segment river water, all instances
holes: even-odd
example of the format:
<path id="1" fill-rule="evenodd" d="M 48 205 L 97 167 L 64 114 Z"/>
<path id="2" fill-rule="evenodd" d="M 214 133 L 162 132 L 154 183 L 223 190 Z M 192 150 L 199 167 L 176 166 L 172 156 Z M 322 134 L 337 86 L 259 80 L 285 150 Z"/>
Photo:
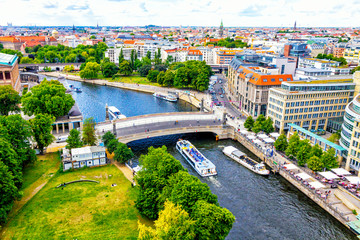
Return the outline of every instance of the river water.
<path id="1" fill-rule="evenodd" d="M 325 211 L 281 177 L 272 175 L 265 177 L 255 174 L 223 155 L 222 150 L 224 146 L 231 145 L 247 153 L 251 158 L 258 159 L 239 143 L 231 140 L 224 140 L 217 142 L 212 134 L 188 134 L 186 135 L 176 135 L 160 137 L 136 141 L 129 144 L 137 157 L 146 153 L 147 147 L 166 145 L 170 153 L 182 163 L 192 175 L 199 177 L 201 181 L 206 183 L 218 197 L 220 205 L 230 210 L 236 216 L 236 221 L 227 239 L 341 239 L 356 239 L 352 233 Z M 85 118 L 94 117 L 96 121 L 103 121 L 105 117 L 105 104 L 115 106 L 127 116 L 133 116 L 154 113 L 184 111 L 193 111 L 197 109 L 184 102 L 172 103 L 154 98 L 153 95 L 104 86 L 100 86 L 67 80 L 69 84 L 82 88 L 83 93 L 73 93 L 75 98 Z M 201 178 L 197 174 L 175 149 L 175 143 L 180 137 L 188 139 L 207 157 L 216 165 L 218 173 L 217 177 Z"/>

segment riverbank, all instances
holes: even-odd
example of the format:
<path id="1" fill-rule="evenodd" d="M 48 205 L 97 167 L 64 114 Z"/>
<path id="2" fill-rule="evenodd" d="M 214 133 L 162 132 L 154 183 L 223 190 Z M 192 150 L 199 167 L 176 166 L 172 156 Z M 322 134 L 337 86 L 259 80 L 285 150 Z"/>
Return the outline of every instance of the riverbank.
<path id="1" fill-rule="evenodd" d="M 86 80 L 82 79 L 78 76 L 74 75 L 63 74 L 58 72 L 42 72 L 40 73 L 46 76 L 58 78 L 59 77 L 63 77 L 70 80 L 89 83 L 104 86 L 108 86 L 115 87 L 128 90 L 143 92 L 153 94 L 156 92 L 177 92 L 180 100 L 182 100 L 198 108 L 200 108 L 201 103 L 201 99 L 206 99 L 206 95 L 207 94 L 191 90 L 187 91 L 181 90 L 174 88 L 161 87 L 146 85 L 126 83 L 109 81 L 100 79 Z M 208 111 L 210 106 L 206 106 Z"/>

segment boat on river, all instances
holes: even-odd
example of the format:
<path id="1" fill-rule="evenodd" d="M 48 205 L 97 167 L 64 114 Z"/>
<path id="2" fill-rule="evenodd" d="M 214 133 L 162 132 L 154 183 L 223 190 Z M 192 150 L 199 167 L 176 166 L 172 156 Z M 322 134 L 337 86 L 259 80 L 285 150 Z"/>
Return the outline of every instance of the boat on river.
<path id="1" fill-rule="evenodd" d="M 247 155 L 236 148 L 232 146 L 228 146 L 223 149 L 223 153 L 227 156 L 239 163 L 250 170 L 260 175 L 264 175 L 265 176 L 269 175 L 270 171 L 266 169 L 266 168 L 263 162 L 259 163 L 252 159 L 247 156 Z"/>
<path id="2" fill-rule="evenodd" d="M 109 106 L 108 109 L 108 111 L 110 115 L 113 119 L 123 119 L 127 117 L 121 113 L 119 109 L 118 109 L 114 106 Z"/>
<path id="3" fill-rule="evenodd" d="M 172 102 L 176 102 L 178 100 L 177 97 L 171 94 L 168 94 L 166 95 L 162 93 L 156 92 L 152 95 L 158 98 Z"/>
<path id="4" fill-rule="evenodd" d="M 196 149 L 194 145 L 192 145 L 189 141 L 180 139 L 176 144 L 176 148 L 192 167 L 200 176 L 205 177 L 210 176 L 217 175 L 216 166 L 200 152 Z"/>

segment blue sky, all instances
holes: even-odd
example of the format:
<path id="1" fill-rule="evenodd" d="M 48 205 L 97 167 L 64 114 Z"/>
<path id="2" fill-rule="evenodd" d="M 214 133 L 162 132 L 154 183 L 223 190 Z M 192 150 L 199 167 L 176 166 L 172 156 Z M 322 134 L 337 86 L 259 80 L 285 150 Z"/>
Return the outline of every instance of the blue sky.
<path id="1" fill-rule="evenodd" d="M 0 0 L 0 25 L 6 25 L 7 22 L 11 22 L 15 25 L 82 25 L 95 26 L 97 22 L 101 25 L 118 26 L 134 26 L 152 24 L 167 26 L 218 26 L 222 18 L 225 26 L 292 26 L 296 20 L 299 27 L 321 26 L 354 27 L 360 26 L 358 13 L 360 9 L 360 0 L 256 0 L 252 1 L 236 0 L 76 0 Z"/>

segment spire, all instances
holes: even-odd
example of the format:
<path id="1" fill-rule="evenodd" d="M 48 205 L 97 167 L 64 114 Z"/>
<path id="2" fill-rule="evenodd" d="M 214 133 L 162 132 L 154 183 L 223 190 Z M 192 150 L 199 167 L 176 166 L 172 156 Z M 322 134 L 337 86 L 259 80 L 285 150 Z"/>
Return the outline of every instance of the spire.
<path id="1" fill-rule="evenodd" d="M 73 34 L 75 34 L 75 26 L 73 24 L 73 28 L 72 31 L 73 29 Z"/>
<path id="2" fill-rule="evenodd" d="M 222 37 L 223 35 L 223 22 L 221 19 L 221 23 L 219 31 L 219 36 Z"/>
<path id="3" fill-rule="evenodd" d="M 296 29 L 296 22 L 295 20 L 294 27 L 294 32 Z"/>

